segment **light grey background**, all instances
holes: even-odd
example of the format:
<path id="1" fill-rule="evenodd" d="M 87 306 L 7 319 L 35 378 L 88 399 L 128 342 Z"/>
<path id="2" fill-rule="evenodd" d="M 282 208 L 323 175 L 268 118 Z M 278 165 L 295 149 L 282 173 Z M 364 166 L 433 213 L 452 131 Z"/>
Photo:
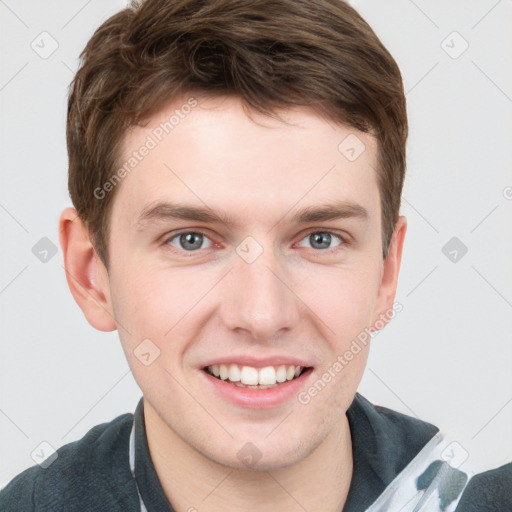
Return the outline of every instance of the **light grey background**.
<path id="1" fill-rule="evenodd" d="M 360 390 L 369 400 L 437 424 L 454 445 L 446 456 L 470 474 L 501 465 L 512 459 L 512 263 L 512 211 L 511 138 L 512 126 L 511 1 L 359 0 L 352 2 L 379 35 L 402 69 L 407 95 L 410 124 L 408 167 L 402 210 L 409 222 L 397 298 L 404 310 L 374 339 L 369 363 Z M 67 88 L 78 65 L 78 56 L 96 27 L 126 4 L 119 0 L 28 1 L 0 0 L 0 40 L 3 61 L 0 69 L 1 147 L 0 217 L 2 246 L 0 267 L 1 363 L 0 439 L 1 449 L 0 487 L 16 474 L 35 463 L 30 454 L 44 441 L 56 448 L 81 437 L 93 426 L 133 410 L 141 394 L 130 373 L 116 333 L 95 332 L 86 321 L 67 288 L 60 249 L 44 263 L 31 250 L 44 236 L 58 246 L 57 224 L 60 211 L 70 204 L 67 193 L 65 130 Z M 456 246 L 441 250 L 452 237 L 457 237 Z M 460 242 L 469 249 L 461 258 Z"/>

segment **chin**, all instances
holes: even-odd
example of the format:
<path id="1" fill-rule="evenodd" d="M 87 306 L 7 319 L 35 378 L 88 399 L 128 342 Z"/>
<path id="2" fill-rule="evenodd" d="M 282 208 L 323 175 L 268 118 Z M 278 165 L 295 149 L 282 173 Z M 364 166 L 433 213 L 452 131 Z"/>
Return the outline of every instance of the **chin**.
<path id="1" fill-rule="evenodd" d="M 324 438 L 318 436 L 314 439 L 306 436 L 306 438 L 296 435 L 291 438 L 289 431 L 283 430 L 282 435 L 270 434 L 275 436 L 273 440 L 263 435 L 252 435 L 238 436 L 220 451 L 218 445 L 206 447 L 201 452 L 211 460 L 226 467 L 237 470 L 256 471 L 275 471 L 295 465 L 305 459 L 323 442 Z"/>

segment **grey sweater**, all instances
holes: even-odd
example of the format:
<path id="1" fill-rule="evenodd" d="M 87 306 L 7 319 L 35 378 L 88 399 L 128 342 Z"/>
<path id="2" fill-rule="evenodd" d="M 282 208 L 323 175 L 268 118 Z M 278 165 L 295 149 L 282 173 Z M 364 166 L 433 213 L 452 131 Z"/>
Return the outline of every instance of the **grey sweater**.
<path id="1" fill-rule="evenodd" d="M 0 512 L 78 512 L 139 512 L 140 504 L 137 486 L 149 512 L 173 512 L 159 481 L 150 457 L 144 424 L 142 397 L 135 411 L 135 472 L 137 483 L 131 473 L 129 462 L 129 441 L 134 415 L 124 414 L 107 423 L 95 426 L 81 440 L 64 445 L 57 450 L 58 457 L 49 467 L 33 466 L 15 477 L 0 493 Z M 354 472 L 344 512 L 361 512 L 367 509 L 438 431 L 433 425 L 382 407 L 374 406 L 361 395 L 357 394 L 347 413 L 353 442 Z M 499 468 L 474 476 L 465 489 L 455 512 L 469 512 L 512 511 L 512 462 Z"/>

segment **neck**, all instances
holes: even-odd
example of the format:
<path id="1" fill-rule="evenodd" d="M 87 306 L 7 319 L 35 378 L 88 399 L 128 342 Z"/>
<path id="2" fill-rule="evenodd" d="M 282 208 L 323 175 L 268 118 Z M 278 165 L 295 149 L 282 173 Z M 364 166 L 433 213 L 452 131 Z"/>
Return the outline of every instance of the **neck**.
<path id="1" fill-rule="evenodd" d="M 166 497 L 176 512 L 183 512 L 205 509 L 212 512 L 224 512 L 229 509 L 244 512 L 254 512 L 268 510 L 322 512 L 340 512 L 346 500 L 352 476 L 352 449 L 349 425 L 345 415 L 319 446 L 306 458 L 291 466 L 270 471 L 254 471 L 233 469 L 217 463 L 203 456 L 177 436 L 162 420 L 147 401 L 144 412 L 149 451 L 152 461 Z"/>

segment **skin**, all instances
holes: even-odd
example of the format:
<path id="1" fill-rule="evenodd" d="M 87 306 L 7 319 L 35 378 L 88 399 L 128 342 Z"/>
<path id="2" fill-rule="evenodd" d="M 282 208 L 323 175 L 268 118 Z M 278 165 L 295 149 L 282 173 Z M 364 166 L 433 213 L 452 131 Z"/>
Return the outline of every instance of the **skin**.
<path id="1" fill-rule="evenodd" d="M 251 120 L 237 98 L 205 98 L 118 184 L 112 208 L 108 271 L 95 253 L 89 234 L 72 207 L 63 211 L 60 221 L 61 242 L 70 290 L 90 323 L 102 332 L 117 329 L 130 367 L 144 395 L 146 428 L 151 457 L 167 498 L 178 512 L 189 510 L 234 510 L 339 511 L 345 502 L 352 475 L 352 447 L 346 411 L 354 397 L 367 361 L 369 343 L 305 406 L 294 397 L 280 406 L 263 409 L 243 407 L 224 400 L 205 381 L 202 368 L 211 358 L 244 353 L 255 357 L 289 355 L 306 360 L 313 369 L 304 388 L 311 386 L 349 347 L 354 338 L 392 309 L 406 230 L 406 217 L 398 218 L 387 259 L 382 259 L 380 196 L 376 178 L 377 146 L 373 136 L 327 120 L 308 107 L 296 107 L 280 112 L 287 123 L 253 112 Z M 222 212 L 233 219 L 237 225 L 170 219 L 137 222 L 143 211 L 159 202 L 174 201 Z M 342 199 L 365 208 L 368 218 L 351 217 L 294 226 L 290 220 L 299 208 L 329 204 Z M 140 148 L 151 131 L 187 101 L 184 96 L 153 116 L 145 127 L 132 127 L 126 134 L 123 157 Z M 367 148 L 355 161 L 349 161 L 337 148 L 348 134 L 355 134 Z M 235 250 L 250 235 L 264 250 L 254 262 L 248 264 Z M 147 367 L 133 353 L 147 337 L 161 352 Z M 236 454 L 249 441 L 262 455 L 256 466 L 250 468 Z M 199 250 L 181 243 L 175 232 L 204 232 Z M 333 232 L 328 249 L 317 248 L 311 233 Z"/>

